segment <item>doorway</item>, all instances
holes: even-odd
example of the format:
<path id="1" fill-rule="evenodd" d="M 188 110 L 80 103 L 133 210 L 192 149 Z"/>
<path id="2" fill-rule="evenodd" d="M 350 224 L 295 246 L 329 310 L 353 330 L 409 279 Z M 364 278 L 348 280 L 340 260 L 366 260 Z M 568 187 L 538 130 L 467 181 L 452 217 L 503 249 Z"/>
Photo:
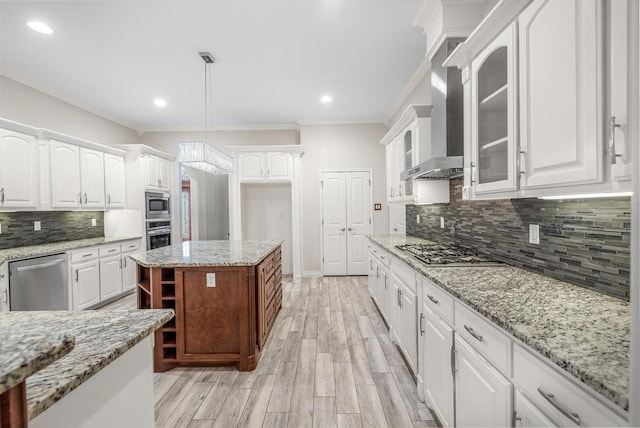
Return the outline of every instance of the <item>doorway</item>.
<path id="1" fill-rule="evenodd" d="M 323 275 L 328 276 L 361 275 L 368 275 L 367 248 L 367 240 L 366 236 L 372 232 L 372 209 L 371 205 L 372 191 L 371 170 L 350 170 L 346 171 L 321 171 L 322 231 L 322 255 Z"/>

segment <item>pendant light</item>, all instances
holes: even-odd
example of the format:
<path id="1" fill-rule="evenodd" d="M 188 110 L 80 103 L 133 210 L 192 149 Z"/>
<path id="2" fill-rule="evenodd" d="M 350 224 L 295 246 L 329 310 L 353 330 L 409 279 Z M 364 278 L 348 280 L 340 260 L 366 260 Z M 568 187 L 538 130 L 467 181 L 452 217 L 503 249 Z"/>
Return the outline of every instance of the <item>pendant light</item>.
<path id="1" fill-rule="evenodd" d="M 183 142 L 179 143 L 179 162 L 184 165 L 210 173 L 217 174 L 231 174 L 233 171 L 233 164 L 232 160 L 228 155 L 217 149 L 211 146 L 207 143 L 209 116 L 209 103 L 210 81 L 209 66 L 215 62 L 213 56 L 208 52 L 199 52 L 200 57 L 204 60 L 204 85 L 205 117 L 204 141 L 196 142 Z"/>

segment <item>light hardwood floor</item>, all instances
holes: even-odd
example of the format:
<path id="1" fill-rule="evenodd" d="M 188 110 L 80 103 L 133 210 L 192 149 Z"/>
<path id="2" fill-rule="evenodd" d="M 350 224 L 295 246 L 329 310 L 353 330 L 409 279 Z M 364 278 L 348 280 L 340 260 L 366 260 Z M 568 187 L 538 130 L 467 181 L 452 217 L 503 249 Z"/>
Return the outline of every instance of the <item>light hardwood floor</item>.
<path id="1" fill-rule="evenodd" d="M 303 280 L 302 284 L 294 285 L 287 276 L 283 283 L 283 306 L 270 335 L 257 369 L 252 372 L 239 372 L 232 368 L 180 368 L 154 375 L 155 416 L 157 427 L 175 428 L 179 427 L 198 428 L 245 426 L 258 427 L 436 427 L 430 410 L 417 398 L 416 385 L 399 352 L 389 338 L 388 331 L 368 293 L 366 277 L 331 277 Z M 135 294 L 112 303 L 102 309 L 135 309 Z"/>

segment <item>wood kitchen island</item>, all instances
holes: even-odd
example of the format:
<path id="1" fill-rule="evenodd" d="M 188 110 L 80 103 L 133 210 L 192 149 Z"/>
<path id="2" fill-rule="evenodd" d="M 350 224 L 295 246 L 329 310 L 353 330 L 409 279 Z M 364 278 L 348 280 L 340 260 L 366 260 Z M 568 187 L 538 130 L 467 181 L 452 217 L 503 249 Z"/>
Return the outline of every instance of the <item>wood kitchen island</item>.
<path id="1" fill-rule="evenodd" d="M 178 366 L 201 366 L 234 365 L 241 371 L 250 371 L 255 369 L 273 324 L 282 305 L 281 241 L 190 241 L 137 254 L 131 256 L 137 263 L 138 286 L 137 291 L 138 309 L 174 309 L 176 317 L 155 333 L 154 368 L 155 372 L 162 372 Z"/>

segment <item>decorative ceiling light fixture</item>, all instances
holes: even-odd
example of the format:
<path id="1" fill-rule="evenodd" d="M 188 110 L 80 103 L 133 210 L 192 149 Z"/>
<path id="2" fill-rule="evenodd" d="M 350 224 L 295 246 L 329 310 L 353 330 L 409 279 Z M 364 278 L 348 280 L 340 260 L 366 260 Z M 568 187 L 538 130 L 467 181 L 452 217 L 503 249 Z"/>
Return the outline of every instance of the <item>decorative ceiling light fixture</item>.
<path id="1" fill-rule="evenodd" d="M 205 71 L 204 75 L 205 81 L 204 87 L 205 91 L 204 97 L 205 103 L 205 119 L 204 142 L 185 142 L 179 143 L 179 162 L 184 165 L 210 173 L 217 174 L 231 174 L 233 171 L 233 161 L 228 155 L 217 149 L 207 144 L 209 105 L 210 77 L 208 70 L 208 65 L 215 62 L 213 56 L 208 52 L 199 52 L 200 57 L 204 60 Z"/>

